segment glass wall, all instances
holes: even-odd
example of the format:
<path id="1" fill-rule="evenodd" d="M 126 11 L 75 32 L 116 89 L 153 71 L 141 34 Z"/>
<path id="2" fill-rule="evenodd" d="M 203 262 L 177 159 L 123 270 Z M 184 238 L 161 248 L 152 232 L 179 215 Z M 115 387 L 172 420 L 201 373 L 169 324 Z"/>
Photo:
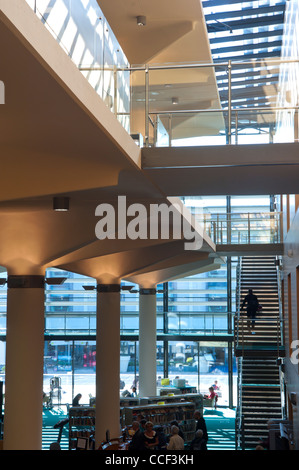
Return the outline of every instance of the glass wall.
<path id="1" fill-rule="evenodd" d="M 51 340 L 45 341 L 44 352 L 44 381 L 43 390 L 51 399 L 53 406 L 58 405 L 71 404 L 74 397 L 79 393 L 83 396 L 80 401 L 81 404 L 89 404 L 90 397 L 95 397 L 95 391 L 96 345 L 95 341 L 76 341 Z"/>
<path id="2" fill-rule="evenodd" d="M 186 341 L 182 338 L 178 341 L 157 341 L 157 392 L 161 387 L 161 379 L 167 376 L 172 386 L 174 378 L 184 379 L 187 386 L 195 387 L 202 394 L 208 394 L 209 387 L 216 384 L 219 388 L 217 393 L 219 397 L 218 402 L 219 406 L 229 406 L 229 370 L 236 379 L 236 359 L 231 365 L 229 361 L 229 346 L 227 342 L 212 341 Z M 80 404 L 89 404 L 91 398 L 95 397 L 96 345 L 95 341 L 75 341 L 52 340 L 45 341 L 44 358 L 44 380 L 43 391 L 51 401 L 51 406 L 63 406 L 72 403 L 73 399 L 79 392 L 82 396 Z M 132 393 L 132 386 L 139 386 L 138 341 L 130 341 L 122 340 L 121 345 L 120 368 L 120 396 Z M 236 399 L 236 386 L 234 382 L 233 391 L 234 402 Z M 167 363 L 164 364 L 165 356 Z"/>
<path id="3" fill-rule="evenodd" d="M 157 385 L 160 378 L 167 377 L 172 381 L 177 376 L 185 379 L 187 383 L 206 394 L 210 385 L 216 380 L 221 384 L 222 392 L 220 404 L 228 404 L 229 376 L 235 383 L 236 377 L 235 359 L 230 360 L 233 318 L 235 310 L 237 257 L 228 258 L 218 269 L 179 279 L 157 286 Z M 52 377 L 58 377 L 61 387 L 61 395 L 53 395 L 54 403 L 71 403 L 72 399 L 77 393 L 82 393 L 82 403 L 88 403 L 90 397 L 95 395 L 96 339 L 96 290 L 88 290 L 96 287 L 96 281 L 91 278 L 52 268 L 46 271 L 46 278 L 66 276 L 66 281 L 61 285 L 46 284 L 45 299 L 45 328 L 44 391 L 49 394 Z M 138 383 L 139 367 L 138 361 L 139 351 L 138 335 L 139 331 L 139 286 L 135 285 L 133 291 L 121 290 L 121 322 L 120 393 L 131 390 L 132 385 Z M 260 212 L 273 210 L 274 198 L 270 197 L 233 197 L 183 198 L 194 213 L 198 210 L 207 214 L 244 213 Z M 0 274 L 2 281 L 0 289 L 0 330 L 3 341 L 0 342 L 0 380 L 5 381 L 6 292 L 6 273 L 4 269 Z M 233 401 L 237 397 L 234 384 Z M 123 287 L 131 283 L 122 282 Z"/>

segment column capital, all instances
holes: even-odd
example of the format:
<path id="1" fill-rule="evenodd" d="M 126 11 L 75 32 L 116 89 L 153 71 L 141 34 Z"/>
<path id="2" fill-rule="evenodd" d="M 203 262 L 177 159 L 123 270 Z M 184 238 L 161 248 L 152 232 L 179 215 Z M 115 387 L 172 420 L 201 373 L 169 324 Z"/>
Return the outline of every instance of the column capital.
<path id="1" fill-rule="evenodd" d="M 43 275 L 8 275 L 7 282 L 7 287 L 10 288 L 40 288 L 44 289 L 45 285 L 45 279 Z"/>
<path id="2" fill-rule="evenodd" d="M 120 284 L 97 284 L 97 292 L 100 293 L 115 293 L 120 292 Z"/>
<path id="3" fill-rule="evenodd" d="M 141 296 L 142 295 L 155 295 L 156 293 L 156 288 L 140 288 L 139 292 Z"/>

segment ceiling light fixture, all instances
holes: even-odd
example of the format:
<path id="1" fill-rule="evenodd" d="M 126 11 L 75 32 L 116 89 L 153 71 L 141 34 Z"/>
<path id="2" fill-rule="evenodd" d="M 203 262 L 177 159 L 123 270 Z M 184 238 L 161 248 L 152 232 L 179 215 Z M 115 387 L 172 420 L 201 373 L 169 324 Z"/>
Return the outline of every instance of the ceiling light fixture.
<path id="1" fill-rule="evenodd" d="M 172 104 L 177 105 L 179 100 L 178 101 L 178 97 L 173 97 L 172 100 Z"/>
<path id="2" fill-rule="evenodd" d="M 68 211 L 69 209 L 69 202 L 70 198 L 68 197 L 54 197 L 53 200 L 53 210 L 58 211 Z"/>
<path id="3" fill-rule="evenodd" d="M 140 26 L 145 26 L 146 24 L 146 18 L 147 17 L 143 16 L 140 15 L 136 17 L 137 19 L 137 25 Z"/>

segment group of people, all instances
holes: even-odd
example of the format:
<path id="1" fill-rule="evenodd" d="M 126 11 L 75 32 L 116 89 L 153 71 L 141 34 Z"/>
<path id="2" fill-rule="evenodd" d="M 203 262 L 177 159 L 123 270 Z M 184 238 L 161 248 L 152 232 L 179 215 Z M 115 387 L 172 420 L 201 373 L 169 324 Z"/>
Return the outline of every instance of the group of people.
<path id="1" fill-rule="evenodd" d="M 163 451 L 164 450 L 184 450 L 184 440 L 178 424 L 177 422 L 171 422 L 171 435 L 169 436 L 165 434 L 162 426 L 154 426 L 152 422 L 142 418 L 140 421 L 133 421 L 131 431 L 134 433 L 131 441 L 129 445 L 128 450 L 134 451 L 153 450 Z"/>
<path id="2" fill-rule="evenodd" d="M 144 419 L 140 419 L 140 421 L 133 421 L 131 431 L 133 435 L 127 450 L 134 451 L 156 451 L 179 450 L 185 450 L 185 436 L 178 422 L 176 421 L 172 421 L 169 435 L 165 434 L 162 425 L 154 426 L 153 423 Z M 190 445 L 190 450 L 207 450 L 208 435 L 205 421 L 199 410 L 194 413 L 194 418 L 196 421 L 196 429 L 195 436 Z"/>

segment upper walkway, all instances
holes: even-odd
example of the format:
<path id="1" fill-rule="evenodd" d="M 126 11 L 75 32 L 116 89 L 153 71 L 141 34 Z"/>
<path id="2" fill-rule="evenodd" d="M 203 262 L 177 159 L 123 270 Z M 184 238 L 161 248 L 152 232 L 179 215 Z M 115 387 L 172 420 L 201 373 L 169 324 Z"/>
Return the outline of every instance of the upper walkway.
<path id="1" fill-rule="evenodd" d="M 217 256 L 223 256 L 227 255 L 236 256 L 245 256 L 247 253 L 253 255 L 267 254 L 268 255 L 283 255 L 282 217 L 282 213 L 278 212 L 257 212 L 239 213 L 233 212 L 231 213 L 209 213 L 195 214 L 196 219 L 203 225 L 204 230 L 215 244 Z"/>
<path id="2" fill-rule="evenodd" d="M 134 55 L 127 60 L 123 57 L 116 62 L 124 65 L 112 65 L 112 52 L 104 66 L 94 54 L 93 45 L 101 46 L 101 38 L 98 30 L 87 17 L 83 36 L 71 32 L 70 28 L 56 27 L 54 11 L 45 9 L 42 2 L 29 2 L 37 15 L 118 120 L 140 147 L 140 159 L 134 155 L 136 163 L 140 161 L 143 174 L 168 196 L 244 194 L 282 194 L 297 193 L 298 115 L 298 105 L 292 84 L 299 62 L 299 57 L 278 59 L 275 54 L 236 56 L 237 60 L 220 59 L 207 61 L 202 55 L 197 62 L 172 62 L 156 58 L 147 63 L 137 62 Z M 75 55 L 79 44 L 79 36 L 85 53 Z M 88 12 L 81 8 L 79 18 Z M 275 20 L 271 15 L 264 20 Z M 77 16 L 68 20 L 78 21 Z M 114 40 L 111 34 L 109 43 Z"/>

